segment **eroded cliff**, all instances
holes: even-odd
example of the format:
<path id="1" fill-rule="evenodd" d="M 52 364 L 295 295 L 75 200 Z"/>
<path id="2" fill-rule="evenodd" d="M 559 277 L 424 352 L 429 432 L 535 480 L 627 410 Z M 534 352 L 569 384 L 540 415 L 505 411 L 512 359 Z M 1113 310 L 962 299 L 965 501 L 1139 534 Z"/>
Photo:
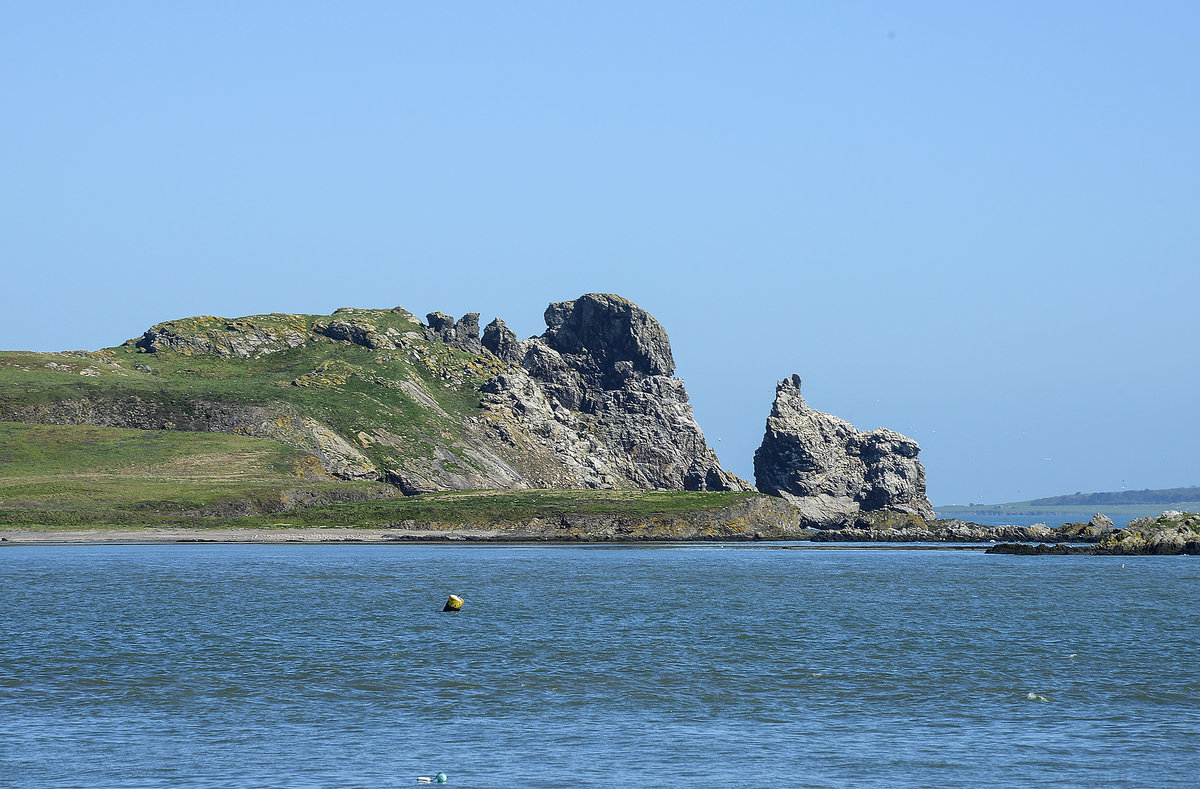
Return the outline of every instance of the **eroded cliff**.
<path id="1" fill-rule="evenodd" d="M 545 334 L 521 341 L 497 318 L 481 333 L 477 312 L 457 319 L 435 311 L 422 322 L 405 310 L 340 309 L 330 316 L 275 314 L 232 319 L 203 316 L 160 323 L 124 345 L 95 352 L 3 354 L 0 366 L 13 381 L 0 395 L 0 419 L 24 422 L 237 433 L 270 438 L 312 454 L 329 473 L 345 479 L 386 480 L 408 494 L 439 490 L 531 488 L 628 488 L 682 490 L 746 490 L 752 487 L 723 470 L 696 423 L 682 382 L 672 377 L 674 364 L 666 331 L 647 311 L 616 295 L 591 294 L 547 307 Z"/>

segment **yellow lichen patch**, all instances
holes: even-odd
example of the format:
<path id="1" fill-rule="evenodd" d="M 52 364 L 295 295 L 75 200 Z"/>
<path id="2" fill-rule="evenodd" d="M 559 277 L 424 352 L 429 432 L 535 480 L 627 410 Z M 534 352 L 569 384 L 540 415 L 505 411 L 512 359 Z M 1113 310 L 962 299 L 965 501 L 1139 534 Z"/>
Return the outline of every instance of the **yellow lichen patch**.
<path id="1" fill-rule="evenodd" d="M 297 460 L 294 464 L 294 472 L 296 477 L 304 479 L 308 479 L 327 478 L 328 476 L 319 460 L 310 455 Z"/>
<path id="2" fill-rule="evenodd" d="M 328 360 L 317 366 L 312 372 L 304 374 L 292 381 L 293 386 L 325 387 L 342 386 L 352 377 L 360 374 L 359 369 L 346 362 L 339 360 Z"/>

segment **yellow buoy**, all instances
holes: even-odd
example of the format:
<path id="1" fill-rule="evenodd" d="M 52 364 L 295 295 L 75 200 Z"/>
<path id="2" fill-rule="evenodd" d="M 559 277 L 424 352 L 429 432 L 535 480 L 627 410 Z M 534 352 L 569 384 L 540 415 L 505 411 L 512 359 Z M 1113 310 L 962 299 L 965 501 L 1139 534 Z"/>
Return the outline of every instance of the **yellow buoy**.
<path id="1" fill-rule="evenodd" d="M 464 602 L 461 597 L 452 594 L 449 597 L 443 609 L 443 612 L 456 612 L 461 610 Z"/>

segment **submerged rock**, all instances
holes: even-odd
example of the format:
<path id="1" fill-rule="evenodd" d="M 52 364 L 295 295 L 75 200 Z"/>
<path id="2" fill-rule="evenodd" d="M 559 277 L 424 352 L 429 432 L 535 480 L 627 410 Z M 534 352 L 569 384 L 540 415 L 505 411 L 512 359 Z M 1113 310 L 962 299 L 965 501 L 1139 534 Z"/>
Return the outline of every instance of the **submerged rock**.
<path id="1" fill-rule="evenodd" d="M 884 511 L 914 515 L 931 522 L 935 516 L 926 494 L 924 466 L 917 460 L 919 444 L 887 428 L 863 433 L 844 420 L 809 408 L 800 393 L 801 380 L 798 374 L 779 382 L 763 440 L 754 457 L 755 478 L 759 491 L 785 498 L 799 508 L 808 520 L 821 527 L 851 526 L 860 512 Z"/>

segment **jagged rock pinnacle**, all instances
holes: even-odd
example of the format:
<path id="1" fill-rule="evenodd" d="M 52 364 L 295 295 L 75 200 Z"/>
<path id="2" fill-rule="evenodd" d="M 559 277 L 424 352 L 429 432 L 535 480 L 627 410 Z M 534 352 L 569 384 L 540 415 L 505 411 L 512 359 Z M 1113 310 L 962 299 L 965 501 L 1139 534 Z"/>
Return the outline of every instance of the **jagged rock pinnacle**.
<path id="1" fill-rule="evenodd" d="M 754 455 L 756 487 L 762 492 L 787 498 L 799 507 L 812 522 L 827 525 L 847 525 L 861 512 L 889 511 L 913 514 L 931 520 L 935 517 L 925 491 L 925 470 L 918 460 L 919 444 L 895 431 L 884 429 L 863 433 L 844 420 L 809 408 L 800 393 L 801 379 L 797 374 L 779 382 L 762 444 Z"/>

